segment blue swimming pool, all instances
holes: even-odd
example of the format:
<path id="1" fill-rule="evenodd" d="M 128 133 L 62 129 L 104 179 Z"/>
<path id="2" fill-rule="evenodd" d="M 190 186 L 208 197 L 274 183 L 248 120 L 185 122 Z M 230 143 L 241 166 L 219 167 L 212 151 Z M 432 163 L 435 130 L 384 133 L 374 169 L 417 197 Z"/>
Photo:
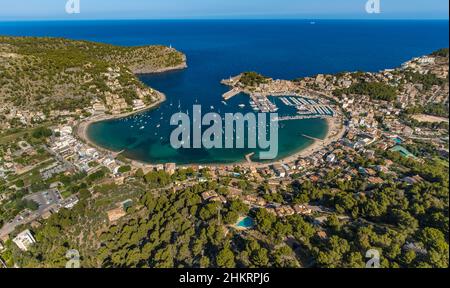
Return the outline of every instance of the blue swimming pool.
<path id="1" fill-rule="evenodd" d="M 245 217 L 236 224 L 237 227 L 242 228 L 252 228 L 254 226 L 254 222 L 252 218 L 250 217 Z"/>

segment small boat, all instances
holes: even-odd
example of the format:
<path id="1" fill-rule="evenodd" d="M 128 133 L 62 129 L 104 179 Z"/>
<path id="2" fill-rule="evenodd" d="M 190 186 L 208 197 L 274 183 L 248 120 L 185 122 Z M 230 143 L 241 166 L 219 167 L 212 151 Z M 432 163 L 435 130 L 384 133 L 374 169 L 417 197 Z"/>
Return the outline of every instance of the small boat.
<path id="1" fill-rule="evenodd" d="M 160 128 L 161 125 L 159 124 L 155 127 Z"/>
<path id="2" fill-rule="evenodd" d="M 210 110 L 214 110 L 215 109 L 214 106 L 209 107 L 212 109 Z"/>
<path id="3" fill-rule="evenodd" d="M 245 106 L 245 104 L 240 104 L 238 105 L 240 108 L 244 108 Z"/>
<path id="4" fill-rule="evenodd" d="M 228 104 L 224 101 L 221 102 L 225 105 L 226 105 Z"/>
<path id="5" fill-rule="evenodd" d="M 138 129 L 142 130 L 146 127 L 144 126 L 142 126 Z"/>

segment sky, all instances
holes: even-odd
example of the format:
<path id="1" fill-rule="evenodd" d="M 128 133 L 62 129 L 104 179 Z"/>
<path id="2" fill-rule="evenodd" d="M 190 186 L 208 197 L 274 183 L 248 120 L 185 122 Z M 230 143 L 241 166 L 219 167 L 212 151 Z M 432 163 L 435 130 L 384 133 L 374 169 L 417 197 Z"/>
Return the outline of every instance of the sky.
<path id="1" fill-rule="evenodd" d="M 394 19 L 448 19 L 449 0 L 0 0 L 0 21 L 21 20 L 50 20 L 71 19 L 75 20 L 86 19 Z M 379 1 L 381 6 L 381 13 L 366 13 L 366 1 Z M 67 1 L 80 1 L 80 13 L 68 14 L 65 7 Z"/>

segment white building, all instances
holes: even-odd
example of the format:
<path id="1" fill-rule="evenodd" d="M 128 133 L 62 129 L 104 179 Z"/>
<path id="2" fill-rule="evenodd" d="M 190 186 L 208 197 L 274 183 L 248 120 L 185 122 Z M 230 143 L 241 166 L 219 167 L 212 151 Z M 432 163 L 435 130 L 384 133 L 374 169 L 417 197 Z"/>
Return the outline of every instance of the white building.
<path id="1" fill-rule="evenodd" d="M 326 161 L 330 163 L 335 161 L 336 159 L 336 155 L 334 154 L 329 154 L 326 159 Z"/>
<path id="2" fill-rule="evenodd" d="M 282 167 L 281 165 L 273 165 L 273 169 L 275 173 L 275 174 L 278 178 L 282 178 L 286 177 L 286 172 Z"/>
<path id="3" fill-rule="evenodd" d="M 27 251 L 29 247 L 30 246 L 35 243 L 36 243 L 36 241 L 29 230 L 25 230 L 16 236 L 13 240 L 14 243 L 23 251 Z"/>
<path id="4" fill-rule="evenodd" d="M 419 58 L 418 61 L 420 64 L 434 64 L 435 62 L 435 58 L 427 56 L 426 56 Z"/>
<path id="5" fill-rule="evenodd" d="M 144 102 L 140 99 L 137 99 L 133 100 L 133 110 L 140 110 L 145 108 L 146 107 Z"/>

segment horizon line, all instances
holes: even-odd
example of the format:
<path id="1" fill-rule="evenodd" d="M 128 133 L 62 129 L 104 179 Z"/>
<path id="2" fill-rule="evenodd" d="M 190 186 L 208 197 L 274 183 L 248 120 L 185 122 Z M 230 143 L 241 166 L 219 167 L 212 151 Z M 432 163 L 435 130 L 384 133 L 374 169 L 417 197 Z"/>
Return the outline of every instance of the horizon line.
<path id="1" fill-rule="evenodd" d="M 245 21 L 262 21 L 264 20 L 291 21 L 295 20 L 300 21 L 338 21 L 336 20 L 345 21 L 447 21 L 448 23 L 449 19 L 447 18 L 380 18 L 376 19 L 374 18 L 370 19 L 364 18 L 95 18 L 73 19 L 64 18 L 44 19 L 37 18 L 35 19 L 0 19 L 0 22 L 68 22 L 91 21 Z"/>

